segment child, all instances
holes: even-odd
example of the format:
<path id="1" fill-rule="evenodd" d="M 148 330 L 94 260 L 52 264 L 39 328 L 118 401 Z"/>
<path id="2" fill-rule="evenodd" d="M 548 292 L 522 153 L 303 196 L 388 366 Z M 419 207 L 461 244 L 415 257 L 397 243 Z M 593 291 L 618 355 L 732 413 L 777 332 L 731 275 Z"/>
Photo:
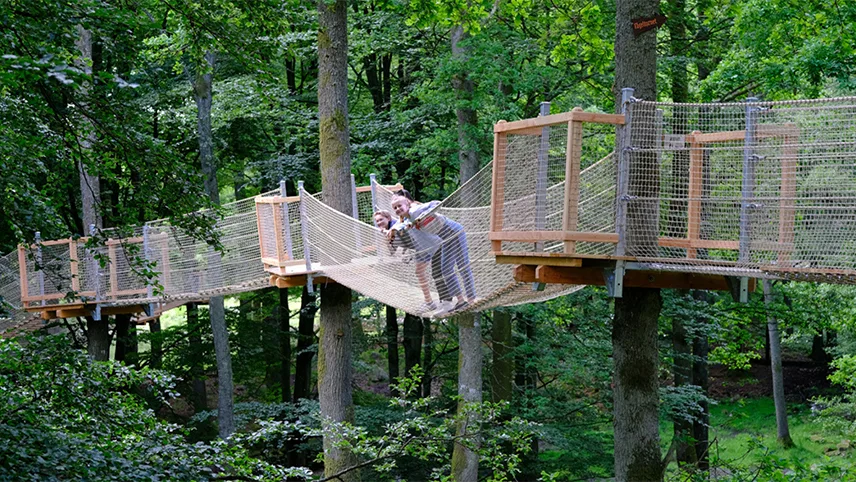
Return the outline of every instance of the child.
<path id="1" fill-rule="evenodd" d="M 388 211 L 380 210 L 374 213 L 375 226 L 379 228 L 385 235 L 389 236 L 390 244 L 390 251 L 394 250 L 394 243 L 401 247 L 414 250 L 416 254 L 414 258 L 416 263 L 416 275 L 423 293 L 425 303 L 417 310 L 421 312 L 430 312 L 436 310 L 437 306 L 432 299 L 427 274 L 428 263 L 433 263 L 433 259 L 437 257 L 441 241 L 439 237 L 421 232 L 406 232 L 404 224 L 396 222 Z"/>
<path id="2" fill-rule="evenodd" d="M 443 243 L 440 257 L 442 278 L 446 289 L 448 298 L 457 297 L 457 304 L 449 311 L 456 311 L 464 308 L 470 303 L 474 302 L 476 297 L 473 275 L 471 271 L 465 232 L 462 226 L 456 222 L 432 211 L 439 205 L 439 201 L 434 201 L 416 206 L 405 195 L 397 194 L 392 197 L 392 208 L 399 217 L 404 228 L 412 227 L 411 231 L 424 233 L 439 236 Z M 466 301 L 462 295 L 461 287 L 455 274 L 456 266 L 462 278 L 466 295 Z"/>

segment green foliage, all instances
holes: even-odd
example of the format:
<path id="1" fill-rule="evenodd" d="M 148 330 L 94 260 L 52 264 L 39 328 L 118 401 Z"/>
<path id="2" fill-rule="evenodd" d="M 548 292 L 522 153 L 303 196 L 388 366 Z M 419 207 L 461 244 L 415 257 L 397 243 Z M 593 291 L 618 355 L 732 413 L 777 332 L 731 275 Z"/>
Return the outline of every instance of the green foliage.
<path id="1" fill-rule="evenodd" d="M 241 447 L 223 442 L 190 444 L 185 442 L 183 429 L 157 420 L 154 409 L 173 395 L 173 378 L 161 372 L 150 370 L 135 370 L 116 363 L 94 362 L 85 353 L 73 349 L 65 336 L 45 336 L 18 341 L 5 339 L 0 340 L 0 392 L 5 394 L 0 400 L 0 463 L 0 480 L 207 480 L 219 475 L 251 476 L 259 480 L 278 480 L 291 472 L 253 459 Z"/>

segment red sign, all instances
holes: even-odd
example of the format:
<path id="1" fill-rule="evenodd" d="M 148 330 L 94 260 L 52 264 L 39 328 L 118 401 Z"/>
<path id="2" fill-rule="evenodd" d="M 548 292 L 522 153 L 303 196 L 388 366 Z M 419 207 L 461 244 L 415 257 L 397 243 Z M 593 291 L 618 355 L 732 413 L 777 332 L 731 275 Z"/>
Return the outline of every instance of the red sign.
<path id="1" fill-rule="evenodd" d="M 663 14 L 658 14 L 649 18 L 640 18 L 632 19 L 632 26 L 635 37 L 645 32 L 659 27 L 666 23 L 667 18 Z"/>

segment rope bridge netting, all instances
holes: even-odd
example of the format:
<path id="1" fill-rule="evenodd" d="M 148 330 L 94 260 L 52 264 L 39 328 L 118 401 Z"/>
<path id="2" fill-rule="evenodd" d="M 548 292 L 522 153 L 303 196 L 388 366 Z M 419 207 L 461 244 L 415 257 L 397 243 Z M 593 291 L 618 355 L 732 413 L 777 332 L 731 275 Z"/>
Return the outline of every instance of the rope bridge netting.
<path id="1" fill-rule="evenodd" d="M 164 220 L 156 220 L 134 228 L 130 232 L 105 229 L 99 234 L 108 240 L 95 248 L 86 248 L 86 238 L 43 241 L 0 257 L 0 296 L 4 302 L 0 320 L 0 332 L 13 328 L 27 318 L 24 308 L 85 300 L 112 306 L 179 301 L 205 300 L 211 296 L 236 294 L 268 287 L 270 275 L 264 269 L 261 259 L 255 197 L 222 205 L 218 213 L 203 211 L 193 214 L 217 219 L 215 229 L 222 247 L 222 252 L 215 251 L 206 241 L 191 236 Z M 290 203 L 291 215 L 289 226 L 293 245 L 297 251 L 303 250 L 298 203 Z M 362 210 L 357 215 L 366 220 L 371 219 L 370 192 L 363 189 L 355 197 Z M 144 273 L 147 267 L 155 274 L 149 281 Z M 279 191 L 271 191 L 262 196 L 274 195 Z"/>

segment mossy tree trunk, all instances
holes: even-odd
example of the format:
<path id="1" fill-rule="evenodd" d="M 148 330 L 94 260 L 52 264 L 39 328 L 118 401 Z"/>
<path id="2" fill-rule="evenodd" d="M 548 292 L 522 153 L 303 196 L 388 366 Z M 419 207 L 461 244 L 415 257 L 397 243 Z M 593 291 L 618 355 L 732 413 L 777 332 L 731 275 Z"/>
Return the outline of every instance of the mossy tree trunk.
<path id="1" fill-rule="evenodd" d="M 632 481 L 651 482 L 662 480 L 663 474 L 659 442 L 658 405 L 658 320 L 662 302 L 659 289 L 624 288 L 623 297 L 615 299 L 615 313 L 612 332 L 614 373 L 614 447 L 615 481 L 620 482 Z M 659 2 L 655 0 L 616 0 L 615 81 L 617 111 L 621 110 L 621 88 L 634 88 L 636 98 L 656 100 L 657 29 L 653 29 L 635 36 L 631 19 L 653 17 L 658 12 Z M 632 255 L 644 249 L 649 251 L 657 248 L 658 224 L 656 207 L 642 201 L 627 205 L 627 253 Z M 656 199 L 658 195 L 659 179 L 649 177 L 659 171 L 656 154 L 641 152 L 632 154 L 628 193 L 633 196 Z M 634 120 L 640 121 L 641 114 L 653 120 L 653 112 L 640 113 L 638 108 L 634 113 Z M 653 136 L 640 142 L 654 144 Z M 643 178 L 639 173 L 647 173 L 648 178 Z"/>
<path id="2" fill-rule="evenodd" d="M 319 143 L 322 184 L 326 204 L 348 215 L 352 212 L 352 196 L 348 114 L 348 73 L 347 2 L 343 0 L 319 0 L 317 6 L 319 15 L 318 48 L 319 75 L 318 90 L 319 124 L 320 134 Z M 352 359 L 351 290 L 339 284 L 328 284 L 321 288 L 321 325 L 318 366 L 318 385 L 321 414 L 327 427 L 323 440 L 325 476 L 331 476 L 354 464 L 355 458 L 349 450 L 337 446 L 337 436 L 330 423 L 353 422 L 352 384 L 353 380 Z M 338 478 L 343 481 L 360 480 L 359 471 L 352 471 Z"/>

